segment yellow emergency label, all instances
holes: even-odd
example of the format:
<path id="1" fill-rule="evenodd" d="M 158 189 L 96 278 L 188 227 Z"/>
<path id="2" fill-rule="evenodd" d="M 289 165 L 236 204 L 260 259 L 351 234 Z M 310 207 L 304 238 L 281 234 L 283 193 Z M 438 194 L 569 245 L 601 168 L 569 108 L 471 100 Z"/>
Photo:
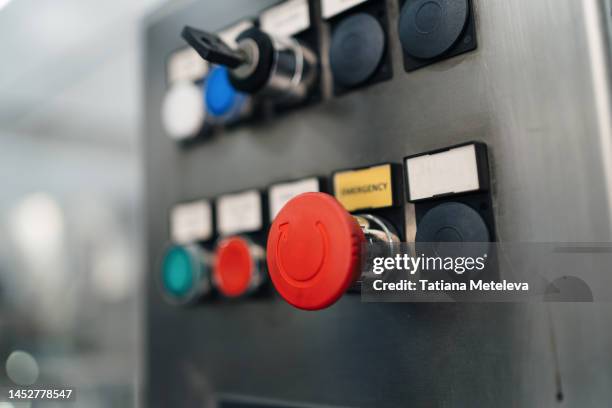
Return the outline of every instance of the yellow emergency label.
<path id="1" fill-rule="evenodd" d="M 384 164 L 364 169 L 344 171 L 335 173 L 333 178 L 334 190 L 335 196 L 344 207 L 349 211 L 354 211 L 359 209 L 388 207 L 393 205 L 393 197 L 392 172 L 390 164 Z"/>

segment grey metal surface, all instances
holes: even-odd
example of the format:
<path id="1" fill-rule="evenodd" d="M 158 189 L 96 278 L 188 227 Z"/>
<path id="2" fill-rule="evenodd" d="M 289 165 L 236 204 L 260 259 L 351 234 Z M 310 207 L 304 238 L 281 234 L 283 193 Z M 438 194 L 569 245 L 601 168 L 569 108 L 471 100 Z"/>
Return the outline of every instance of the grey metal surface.
<path id="1" fill-rule="evenodd" d="M 211 304 L 186 311 L 165 305 L 154 284 L 157 261 L 168 236 L 166 213 L 174 203 L 313 174 L 327 175 L 334 169 L 400 160 L 403 156 L 476 139 L 489 145 L 498 239 L 510 242 L 612 241 L 610 152 L 609 105 L 609 38 L 603 38 L 605 15 L 610 13 L 609 2 L 564 0 L 475 0 L 479 50 L 408 74 L 402 69 L 400 44 L 391 30 L 394 79 L 335 99 L 328 96 L 325 102 L 289 113 L 270 122 L 234 130 L 207 143 L 181 150 L 163 134 L 159 113 L 165 88 L 164 58 L 182 44 L 178 34 L 185 23 L 214 30 L 260 10 L 273 1 L 196 1 L 149 24 L 146 33 L 145 143 L 147 188 L 148 311 L 146 385 L 147 406 L 204 406 L 217 392 L 341 406 L 384 407 L 413 406 L 602 406 L 612 400 L 612 304 L 525 305 L 509 304 L 361 304 L 358 296 L 345 296 L 338 304 L 322 312 L 299 312 L 277 298 Z M 389 0 L 390 27 L 397 26 L 397 2 Z"/>

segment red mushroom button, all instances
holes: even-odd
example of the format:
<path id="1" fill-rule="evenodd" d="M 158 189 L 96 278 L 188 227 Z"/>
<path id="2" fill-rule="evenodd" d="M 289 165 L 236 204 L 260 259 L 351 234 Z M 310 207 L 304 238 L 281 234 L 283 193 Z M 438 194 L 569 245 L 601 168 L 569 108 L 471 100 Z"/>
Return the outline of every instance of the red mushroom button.
<path id="1" fill-rule="evenodd" d="M 362 245 L 365 239 L 362 230 L 357 222 L 333 196 L 323 193 L 304 193 L 290 200 L 277 215 L 269 233 L 267 245 L 267 263 L 270 277 L 277 291 L 290 304 L 300 309 L 311 310 L 323 309 L 335 303 L 360 276 L 360 265 Z"/>

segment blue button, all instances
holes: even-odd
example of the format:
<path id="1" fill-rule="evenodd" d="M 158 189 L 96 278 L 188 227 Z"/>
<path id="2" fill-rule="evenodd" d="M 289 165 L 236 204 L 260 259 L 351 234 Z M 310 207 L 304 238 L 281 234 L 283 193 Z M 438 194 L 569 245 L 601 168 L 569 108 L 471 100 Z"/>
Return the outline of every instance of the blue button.
<path id="1" fill-rule="evenodd" d="M 210 72 L 204 86 L 205 101 L 208 111 L 214 116 L 224 116 L 229 114 L 238 113 L 240 106 L 244 99 L 244 95 L 235 90 L 229 80 L 228 70 L 224 67 L 215 67 Z"/>

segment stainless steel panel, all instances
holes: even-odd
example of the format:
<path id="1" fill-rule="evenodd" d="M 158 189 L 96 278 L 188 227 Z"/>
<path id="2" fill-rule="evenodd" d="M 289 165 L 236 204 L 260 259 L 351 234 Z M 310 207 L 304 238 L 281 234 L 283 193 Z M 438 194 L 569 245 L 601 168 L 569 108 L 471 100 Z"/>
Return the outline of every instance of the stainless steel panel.
<path id="1" fill-rule="evenodd" d="M 155 262 L 168 236 L 166 213 L 174 202 L 269 184 L 275 181 L 315 174 L 328 174 L 335 169 L 400 159 L 404 156 L 471 140 L 485 141 L 490 147 L 495 213 L 499 240 L 509 242 L 612 241 L 612 135 L 610 127 L 609 22 L 610 2 L 591 0 L 475 0 L 479 46 L 476 51 L 408 74 L 402 68 L 400 43 L 391 31 L 394 79 L 334 99 L 327 83 L 325 102 L 294 111 L 267 123 L 236 129 L 207 143 L 181 150 L 163 134 L 159 114 L 164 88 L 164 57 L 181 44 L 178 33 L 185 23 L 214 29 L 264 8 L 270 1 L 196 2 L 149 22 L 146 35 L 145 145 L 147 182 L 149 275 L 155 274 Z M 147 406 L 196 406 L 218 392 L 348 406 L 554 406 L 562 396 L 565 406 L 601 406 L 612 399 L 612 327 L 609 323 L 612 307 L 607 304 L 562 305 L 472 304 L 443 305 L 387 304 L 361 304 L 358 297 L 345 296 L 334 308 L 312 314 L 295 310 L 277 298 L 207 306 L 187 311 L 165 306 L 149 278 L 148 375 Z M 397 25 L 398 3 L 389 0 L 390 27 Z"/>

